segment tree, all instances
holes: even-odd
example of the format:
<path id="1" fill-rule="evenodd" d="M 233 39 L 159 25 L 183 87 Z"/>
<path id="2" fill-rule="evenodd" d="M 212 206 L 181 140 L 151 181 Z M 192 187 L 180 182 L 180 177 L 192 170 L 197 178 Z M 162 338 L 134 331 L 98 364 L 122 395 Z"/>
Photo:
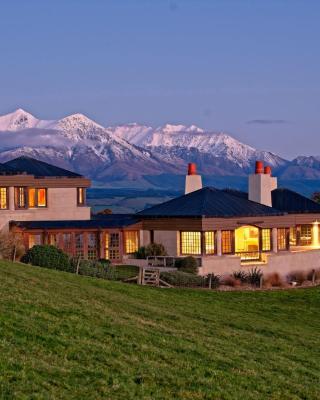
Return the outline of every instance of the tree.
<path id="1" fill-rule="evenodd" d="M 24 254 L 25 250 L 21 236 L 10 232 L 8 233 L 0 233 L 0 259 L 12 260 L 14 261 L 19 258 Z"/>
<path id="2" fill-rule="evenodd" d="M 320 192 L 314 192 L 311 198 L 312 200 L 318 203 L 320 203 Z"/>

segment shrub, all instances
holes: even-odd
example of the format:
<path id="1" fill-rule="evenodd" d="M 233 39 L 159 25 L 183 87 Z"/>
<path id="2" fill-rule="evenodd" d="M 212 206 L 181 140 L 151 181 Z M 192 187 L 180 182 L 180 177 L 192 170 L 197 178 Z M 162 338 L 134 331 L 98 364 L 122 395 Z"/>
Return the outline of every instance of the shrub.
<path id="1" fill-rule="evenodd" d="M 175 267 L 178 268 L 179 271 L 185 272 L 193 274 L 197 274 L 198 272 L 198 265 L 197 260 L 193 257 L 191 256 L 187 256 L 189 257 L 181 258 L 177 259 L 175 262 Z"/>
<path id="2" fill-rule="evenodd" d="M 261 278 L 263 275 L 262 271 L 256 267 L 254 268 L 253 268 L 246 274 L 247 278 L 246 280 L 247 282 L 248 283 L 255 286 L 259 286 Z"/>
<path id="3" fill-rule="evenodd" d="M 238 280 L 243 283 L 247 282 L 247 273 L 245 271 L 241 270 L 237 271 L 234 271 L 232 275 L 234 279 Z"/>
<path id="4" fill-rule="evenodd" d="M 265 279 L 264 278 L 264 283 L 266 287 L 282 287 L 284 286 L 284 282 L 283 280 L 278 273 L 272 273 L 268 275 L 267 275 Z"/>
<path id="5" fill-rule="evenodd" d="M 160 278 L 171 285 L 175 286 L 194 287 L 200 287 L 207 286 L 207 277 L 204 277 L 181 271 L 175 271 L 171 272 L 162 272 L 160 276 Z"/>
<path id="6" fill-rule="evenodd" d="M 140 247 L 135 254 L 135 258 L 140 259 L 145 259 L 150 256 L 167 256 L 167 253 L 164 246 L 162 244 L 154 243 L 148 244 L 150 245 Z"/>
<path id="7" fill-rule="evenodd" d="M 20 260 L 25 263 L 53 269 L 61 270 L 66 271 L 72 271 L 72 267 L 68 255 L 61 250 L 54 246 L 48 245 L 35 245 L 25 253 L 25 255 Z"/>
<path id="8" fill-rule="evenodd" d="M 307 280 L 308 276 L 307 272 L 303 271 L 293 271 L 288 274 L 288 278 L 289 282 L 297 282 L 298 285 L 300 285 L 305 281 Z"/>
<path id="9" fill-rule="evenodd" d="M 236 278 L 232 275 L 230 275 L 228 276 L 223 278 L 223 284 L 228 286 L 235 287 L 239 287 L 241 284 L 241 280 Z"/>

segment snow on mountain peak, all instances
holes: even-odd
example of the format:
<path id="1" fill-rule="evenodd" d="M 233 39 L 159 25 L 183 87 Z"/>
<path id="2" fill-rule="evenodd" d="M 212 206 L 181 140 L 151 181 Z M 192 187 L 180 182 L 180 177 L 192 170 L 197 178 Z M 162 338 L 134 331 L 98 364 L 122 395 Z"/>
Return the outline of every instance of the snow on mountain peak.
<path id="1" fill-rule="evenodd" d="M 162 127 L 160 127 L 155 130 L 160 132 L 160 131 L 165 134 L 174 134 L 183 132 L 198 133 L 202 133 L 205 131 L 204 130 L 194 125 L 188 126 L 187 126 L 180 124 L 166 124 Z"/>
<path id="2" fill-rule="evenodd" d="M 13 112 L 2 116 L 0 116 L 0 131 L 16 131 L 22 129 L 32 128 L 36 126 L 39 120 L 37 119 L 31 114 L 20 108 Z"/>

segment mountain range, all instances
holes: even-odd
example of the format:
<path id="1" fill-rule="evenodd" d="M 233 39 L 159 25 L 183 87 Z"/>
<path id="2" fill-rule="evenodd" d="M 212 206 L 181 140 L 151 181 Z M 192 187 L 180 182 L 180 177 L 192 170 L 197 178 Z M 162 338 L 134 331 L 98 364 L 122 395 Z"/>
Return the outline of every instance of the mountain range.
<path id="1" fill-rule="evenodd" d="M 82 114 L 74 114 L 58 120 L 40 120 L 21 108 L 11 113 L 0 117 L 0 163 L 25 154 L 88 176 L 99 186 L 110 187 L 155 187 L 161 184 L 174 186 L 174 176 L 185 175 L 187 162 L 196 162 L 199 172 L 207 176 L 224 177 L 245 176 L 252 170 L 257 159 L 262 160 L 272 167 L 275 174 L 283 179 L 320 179 L 320 157 L 310 156 L 300 156 L 293 160 L 287 160 L 271 152 L 256 149 L 239 141 L 224 132 L 208 132 L 194 125 L 189 126 L 168 124 L 157 128 L 136 124 L 137 123 L 108 127 L 102 126 Z"/>

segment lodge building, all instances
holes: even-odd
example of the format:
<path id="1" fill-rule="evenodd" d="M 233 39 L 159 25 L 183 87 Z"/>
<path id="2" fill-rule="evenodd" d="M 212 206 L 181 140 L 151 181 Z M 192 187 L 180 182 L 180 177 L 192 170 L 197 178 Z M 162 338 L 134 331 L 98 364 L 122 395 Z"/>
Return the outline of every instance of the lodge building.
<path id="1" fill-rule="evenodd" d="M 231 272 L 254 264 L 271 272 L 287 273 L 290 269 L 317 268 L 320 254 L 320 235 L 319 231 L 320 205 L 305 197 L 288 189 L 277 188 L 277 179 L 271 175 L 271 169 L 257 161 L 255 173 L 249 176 L 248 193 L 231 190 L 220 190 L 202 186 L 201 177 L 197 174 L 195 164 L 189 164 L 184 195 L 132 215 L 121 214 L 99 215 L 90 216 L 90 209 L 86 204 L 86 190 L 90 185 L 90 181 L 81 175 L 26 157 L 20 157 L 0 165 L 0 229 L 11 231 L 22 237 L 26 248 L 43 243 L 55 245 L 71 255 L 82 258 L 95 259 L 108 259 L 115 263 L 123 262 L 139 265 L 145 260 L 135 260 L 133 255 L 140 246 L 152 243 L 162 243 L 170 257 L 194 256 L 199 260 L 200 274 Z"/>

